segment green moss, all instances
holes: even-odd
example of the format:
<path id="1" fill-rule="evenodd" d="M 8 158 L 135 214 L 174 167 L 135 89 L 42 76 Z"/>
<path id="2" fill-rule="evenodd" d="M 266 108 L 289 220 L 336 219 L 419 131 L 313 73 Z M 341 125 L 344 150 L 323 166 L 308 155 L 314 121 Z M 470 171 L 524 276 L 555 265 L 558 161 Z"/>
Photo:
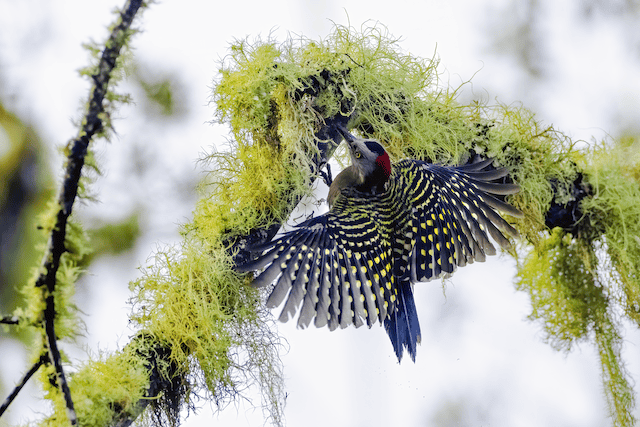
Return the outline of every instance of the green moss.
<path id="1" fill-rule="evenodd" d="M 148 372 L 145 366 L 145 361 L 135 353 L 135 349 L 130 348 L 111 355 L 88 360 L 74 373 L 69 376 L 69 385 L 79 425 L 93 427 L 112 425 L 123 416 L 137 415 L 139 402 L 144 396 L 149 384 Z M 66 416 L 66 406 L 56 382 L 50 380 L 56 376 L 50 367 L 41 370 L 46 396 L 54 403 L 54 414 L 43 421 L 42 425 L 51 427 L 68 426 L 69 422 Z"/>
<path id="2" fill-rule="evenodd" d="M 599 144 L 587 153 L 583 166 L 589 177 L 589 181 L 592 187 L 593 196 L 585 199 L 582 203 L 582 208 L 590 222 L 591 228 L 603 244 L 611 262 L 611 274 L 608 280 L 612 283 L 619 283 L 622 292 L 614 294 L 627 316 L 640 326 L 640 161 L 638 153 L 640 149 L 640 139 L 625 138 L 612 144 Z"/>
<path id="3" fill-rule="evenodd" d="M 277 354 L 276 338 L 258 314 L 258 291 L 246 285 L 248 280 L 234 272 L 229 254 L 221 247 L 204 249 L 188 238 L 181 251 L 167 251 L 156 254 L 154 263 L 144 271 L 144 275 L 132 285 L 136 309 L 133 320 L 171 350 L 171 361 L 177 365 L 181 374 L 189 373 L 198 380 L 194 386 L 220 403 L 230 401 L 247 383 L 253 383 L 257 378 L 270 402 L 273 417 L 281 417 L 280 410 L 277 406 L 280 402 L 281 384 Z M 241 362 L 235 349 L 243 349 L 247 358 Z M 249 371 L 254 378 L 248 376 Z"/>
<path id="4" fill-rule="evenodd" d="M 526 257 L 523 265 L 519 267 L 517 289 L 528 292 L 531 297 L 532 309 L 531 320 L 541 320 L 549 342 L 557 349 L 569 350 L 576 341 L 587 338 L 588 335 L 605 315 L 609 302 L 600 283 L 595 282 L 596 274 L 595 255 L 591 248 L 584 245 L 583 241 L 573 239 L 570 234 L 565 234 L 561 229 L 557 228 Z"/>

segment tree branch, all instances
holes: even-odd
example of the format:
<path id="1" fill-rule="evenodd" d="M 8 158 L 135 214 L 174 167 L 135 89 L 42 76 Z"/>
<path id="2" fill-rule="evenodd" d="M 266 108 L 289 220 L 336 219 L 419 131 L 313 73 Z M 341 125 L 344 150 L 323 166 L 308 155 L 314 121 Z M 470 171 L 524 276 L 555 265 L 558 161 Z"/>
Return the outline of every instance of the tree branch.
<path id="1" fill-rule="evenodd" d="M 17 396 L 18 394 L 31 377 L 47 360 L 46 356 L 41 356 L 40 358 L 23 377 L 21 381 L 14 389 L 0 407 L 0 418 L 9 406 Z"/>
<path id="2" fill-rule="evenodd" d="M 19 324 L 19 318 L 16 316 L 5 316 L 1 318 L 0 319 L 0 324 L 15 325 Z"/>
<path id="3" fill-rule="evenodd" d="M 119 23 L 113 28 L 98 65 L 96 74 L 92 76 L 93 82 L 88 107 L 78 136 L 70 142 L 64 179 L 58 200 L 59 207 L 55 224 L 51 231 L 36 286 L 46 290 L 46 304 L 44 319 L 50 363 L 54 364 L 62 393 L 64 397 L 71 424 L 76 426 L 77 420 L 73 404 L 61 361 L 54 324 L 56 314 L 54 292 L 56 285 L 56 275 L 60 266 L 60 259 L 66 250 L 65 243 L 67 225 L 78 191 L 81 174 L 90 141 L 104 130 L 102 117 L 105 112 L 104 100 L 107 93 L 112 71 L 116 65 L 116 61 L 125 42 L 133 20 L 143 1 L 139 0 L 128 0 L 120 14 Z"/>

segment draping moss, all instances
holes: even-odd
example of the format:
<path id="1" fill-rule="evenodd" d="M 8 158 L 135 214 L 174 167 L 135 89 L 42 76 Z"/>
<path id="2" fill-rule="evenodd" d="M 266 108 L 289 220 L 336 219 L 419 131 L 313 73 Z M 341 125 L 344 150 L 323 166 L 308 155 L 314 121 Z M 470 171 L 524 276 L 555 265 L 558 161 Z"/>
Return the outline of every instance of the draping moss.
<path id="1" fill-rule="evenodd" d="M 547 335 L 547 340 L 556 348 L 568 350 L 577 342 L 592 340 L 598 349 L 602 367 L 602 375 L 611 415 L 616 426 L 634 426 L 633 411 L 635 400 L 630 378 L 621 355 L 622 339 L 620 329 L 621 315 L 640 326 L 640 195 L 638 139 L 627 138 L 616 141 L 602 142 L 582 151 L 576 158 L 589 186 L 589 196 L 580 201 L 581 227 L 575 235 L 555 228 L 549 237 L 542 239 L 525 258 L 519 272 L 518 288 L 530 293 L 532 306 L 531 318 L 540 321 Z"/>
<path id="2" fill-rule="evenodd" d="M 589 220 L 594 235 L 593 239 L 601 242 L 610 262 L 607 282 L 618 291 L 612 295 L 628 317 L 640 327 L 640 141 L 636 138 L 624 138 L 613 143 L 602 143 L 589 150 L 585 156 L 584 167 L 588 172 L 593 195 L 582 202 L 582 207 Z"/>

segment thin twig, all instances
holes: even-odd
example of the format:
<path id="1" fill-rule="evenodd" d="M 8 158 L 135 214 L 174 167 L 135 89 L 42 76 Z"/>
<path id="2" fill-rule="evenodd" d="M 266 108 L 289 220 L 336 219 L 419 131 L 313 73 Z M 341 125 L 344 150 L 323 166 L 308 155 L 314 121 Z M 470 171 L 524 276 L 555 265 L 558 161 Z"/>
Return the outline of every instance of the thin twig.
<path id="1" fill-rule="evenodd" d="M 59 207 L 55 225 L 51 231 L 45 255 L 42 262 L 41 274 L 35 283 L 37 287 L 46 288 L 46 305 L 44 318 L 50 362 L 54 364 L 58 378 L 60 387 L 65 399 L 69 419 L 72 425 L 77 425 L 77 418 L 58 349 L 54 325 L 55 311 L 54 291 L 56 286 L 56 275 L 59 268 L 62 254 L 66 251 L 65 244 L 66 228 L 78 191 L 81 174 L 90 141 L 105 128 L 101 116 L 105 113 L 104 102 L 112 72 L 124 43 L 127 39 L 126 35 L 137 12 L 143 2 L 142 0 L 127 0 L 120 16 L 120 22 L 113 29 L 100 59 L 96 74 L 92 76 L 93 80 L 87 113 L 84 118 L 78 137 L 69 144 L 65 175 L 58 201 Z"/>
<path id="2" fill-rule="evenodd" d="M 1 318 L 0 319 L 0 324 L 15 325 L 19 324 L 19 318 L 16 316 L 5 316 Z"/>
<path id="3" fill-rule="evenodd" d="M 2 416 L 6 410 L 27 382 L 40 367 L 44 363 L 47 361 L 47 357 L 43 355 L 40 358 L 23 377 L 21 381 L 14 389 L 0 407 L 0 416 Z"/>

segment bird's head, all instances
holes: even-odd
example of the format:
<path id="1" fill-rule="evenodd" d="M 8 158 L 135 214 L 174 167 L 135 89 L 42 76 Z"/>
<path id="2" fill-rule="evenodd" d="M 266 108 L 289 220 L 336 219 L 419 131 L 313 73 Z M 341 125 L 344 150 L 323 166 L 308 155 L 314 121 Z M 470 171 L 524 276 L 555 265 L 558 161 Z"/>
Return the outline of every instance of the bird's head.
<path id="1" fill-rule="evenodd" d="M 352 135 L 345 130 L 339 129 L 348 145 L 352 162 L 352 166 L 362 183 L 372 179 L 383 181 L 387 180 L 391 173 L 391 164 L 389 156 L 380 143 L 375 140 L 358 138 Z"/>

